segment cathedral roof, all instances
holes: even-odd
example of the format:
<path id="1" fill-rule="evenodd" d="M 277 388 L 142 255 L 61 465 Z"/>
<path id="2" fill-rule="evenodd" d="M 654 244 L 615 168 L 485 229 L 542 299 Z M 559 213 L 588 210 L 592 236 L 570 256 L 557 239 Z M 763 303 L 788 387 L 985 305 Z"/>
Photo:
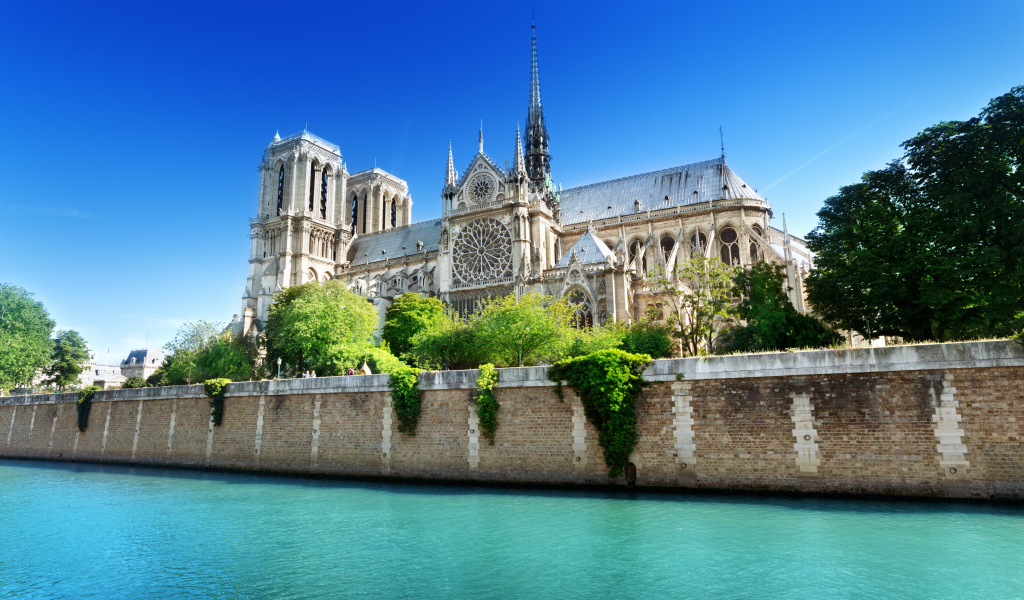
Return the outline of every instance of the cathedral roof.
<path id="1" fill-rule="evenodd" d="M 609 249 L 605 243 L 596 237 L 588 230 L 562 257 L 553 268 L 561 268 L 568 267 L 574 254 L 579 257 L 579 261 L 582 265 L 606 262 L 607 258 L 613 256 L 613 252 Z"/>
<path id="2" fill-rule="evenodd" d="M 561 192 L 559 205 L 563 223 L 570 224 L 665 208 L 678 205 L 689 205 L 724 199 L 744 198 L 763 200 L 753 189 L 749 187 L 727 166 L 722 158 L 712 160 L 566 189 Z M 635 200 L 640 201 L 640 210 L 636 210 Z"/>
<path id="3" fill-rule="evenodd" d="M 360 235 L 353 241 L 349 251 L 352 265 L 361 265 L 386 258 L 399 259 L 406 255 L 410 256 L 437 249 L 440 240 L 442 219 L 437 219 L 423 221 L 381 232 Z M 418 250 L 416 242 L 423 242 L 423 251 Z"/>

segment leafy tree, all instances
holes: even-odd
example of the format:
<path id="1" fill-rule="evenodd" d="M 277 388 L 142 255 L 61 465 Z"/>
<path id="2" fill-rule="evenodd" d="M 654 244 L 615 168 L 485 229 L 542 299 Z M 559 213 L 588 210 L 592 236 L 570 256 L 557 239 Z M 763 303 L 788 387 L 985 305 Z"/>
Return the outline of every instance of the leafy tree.
<path id="1" fill-rule="evenodd" d="M 649 289 L 666 304 L 669 312 L 665 321 L 679 340 L 681 355 L 699 356 L 711 353 L 719 334 L 732 322 L 734 311 L 731 304 L 733 293 L 733 278 L 737 269 L 726 265 L 716 257 L 709 258 L 699 255 L 684 260 L 667 270 L 661 265 L 656 265 L 648 281 Z"/>
<path id="2" fill-rule="evenodd" d="M 165 372 L 167 381 L 171 385 L 193 384 L 209 378 L 204 375 L 201 359 L 202 354 L 220 337 L 223 330 L 223 323 L 202 321 L 188 322 L 181 326 L 172 341 L 167 343 L 163 348 L 171 354 L 162 367 Z"/>
<path id="3" fill-rule="evenodd" d="M 828 199 L 819 215 L 820 225 L 808 236 L 809 246 L 817 255 L 815 267 L 807 281 L 808 300 L 826 321 L 863 334 L 900 336 L 912 340 L 949 340 L 1011 333 L 1014 316 L 1024 309 L 1024 117 L 1024 85 L 990 102 L 977 119 L 937 124 L 904 143 L 905 156 L 884 169 L 865 174 L 860 184 L 841 188 L 839 194 Z"/>
<path id="4" fill-rule="evenodd" d="M 735 351 L 780 350 L 791 348 L 832 346 L 840 342 L 842 337 L 830 330 L 814 317 L 797 312 L 789 299 L 785 268 L 781 265 L 765 262 L 757 262 L 749 269 L 739 270 L 734 279 L 736 289 L 744 295 L 738 307 L 738 316 L 747 322 L 745 326 L 737 327 L 725 334 L 722 349 Z"/>
<path id="5" fill-rule="evenodd" d="M 71 330 L 63 330 L 58 332 L 54 340 L 52 359 L 44 371 L 47 378 L 47 382 L 61 391 L 78 383 L 84 367 L 90 358 L 87 344 L 77 331 Z"/>
<path id="6" fill-rule="evenodd" d="M 166 357 L 161 366 L 149 376 L 146 380 L 147 385 L 154 387 L 170 386 L 167 376 L 166 366 L 168 365 L 168 360 Z"/>
<path id="7" fill-rule="evenodd" d="M 12 284 L 0 284 L 0 388 L 9 388 L 30 383 L 38 371 L 49 364 L 52 354 L 53 342 L 50 337 L 55 324 L 41 302 L 33 300 L 33 295 L 25 290 Z"/>
<path id="8" fill-rule="evenodd" d="M 480 350 L 474 331 L 466 320 L 460 319 L 456 314 L 449 314 L 439 321 L 418 332 L 410 341 L 411 349 L 402 356 L 421 368 L 434 370 L 441 369 L 450 369 L 454 370 L 474 368 L 486 361 Z"/>
<path id="9" fill-rule="evenodd" d="M 571 340 L 557 356 L 558 360 L 588 355 L 601 350 L 622 348 L 624 340 L 631 332 L 632 328 L 621 322 L 610 322 L 605 325 L 596 325 L 591 328 L 583 328 L 574 330 Z"/>
<path id="10" fill-rule="evenodd" d="M 445 317 L 445 309 L 443 303 L 435 298 L 422 298 L 415 294 L 407 293 L 397 297 L 391 306 L 386 309 L 385 322 L 382 333 L 382 339 L 388 343 L 392 353 L 399 356 L 409 351 L 412 347 L 411 339 L 418 333 L 441 322 Z"/>
<path id="11" fill-rule="evenodd" d="M 147 380 L 137 376 L 135 377 L 129 377 L 122 383 L 121 388 L 124 389 L 133 389 L 149 387 Z"/>
<path id="12" fill-rule="evenodd" d="M 198 353 L 195 357 L 195 363 L 204 379 L 220 379 L 225 378 L 234 381 L 244 381 L 262 378 L 264 371 L 259 355 L 259 350 L 254 333 L 243 337 L 224 332 Z"/>
<path id="13" fill-rule="evenodd" d="M 556 300 L 549 296 L 529 292 L 517 299 L 512 295 L 485 301 L 480 312 L 473 315 L 470 324 L 480 352 L 486 355 L 490 362 L 498 366 L 522 366 L 526 364 L 535 364 L 543 358 L 557 353 L 560 345 L 569 340 L 569 325 L 571 310 L 564 299 Z"/>
<path id="14" fill-rule="evenodd" d="M 372 339 L 378 323 L 378 313 L 367 300 L 355 294 L 340 281 L 334 280 L 323 283 L 315 282 L 291 287 L 278 295 L 270 309 L 265 331 L 267 343 L 268 362 L 273 362 L 280 356 L 294 374 L 309 369 L 323 375 L 336 374 L 334 370 L 338 364 L 337 358 L 356 349 L 367 349 L 373 346 Z"/>
<path id="15" fill-rule="evenodd" d="M 626 331 L 619 348 L 629 353 L 649 355 L 653 358 L 667 358 L 672 356 L 673 350 L 672 327 L 666 324 L 659 323 L 655 318 L 653 309 L 649 308 L 645 316 L 631 324 Z"/>

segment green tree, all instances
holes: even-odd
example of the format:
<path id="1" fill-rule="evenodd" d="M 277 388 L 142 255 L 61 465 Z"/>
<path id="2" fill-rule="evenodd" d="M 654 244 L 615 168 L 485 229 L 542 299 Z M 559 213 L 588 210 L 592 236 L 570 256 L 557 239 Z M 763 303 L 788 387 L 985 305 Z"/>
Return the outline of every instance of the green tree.
<path id="1" fill-rule="evenodd" d="M 387 342 L 393 355 L 401 356 L 412 349 L 411 340 L 416 334 L 440 323 L 445 317 L 445 309 L 443 303 L 435 298 L 421 298 L 417 294 L 408 293 L 398 296 L 392 304 L 386 309 L 385 322 L 382 333 L 382 339 Z"/>
<path id="2" fill-rule="evenodd" d="M 377 310 L 365 299 L 355 294 L 339 280 L 322 283 L 315 282 L 291 287 L 278 295 L 270 309 L 265 331 L 269 363 L 275 362 L 280 356 L 293 374 L 309 369 L 321 375 L 334 375 L 338 364 L 337 358 L 354 350 L 373 347 L 373 335 L 378 323 Z"/>
<path id="3" fill-rule="evenodd" d="M 447 369 L 455 370 L 476 368 L 476 366 L 486 361 L 479 348 L 475 333 L 467 321 L 454 314 L 448 314 L 440 321 L 419 332 L 410 340 L 411 348 L 404 356 L 421 368 L 430 370 Z"/>
<path id="4" fill-rule="evenodd" d="M 534 364 L 546 357 L 557 355 L 559 348 L 570 340 L 569 323 L 572 311 L 564 299 L 556 300 L 552 297 L 530 292 L 517 299 L 510 295 L 485 301 L 480 311 L 472 316 L 470 322 L 479 350 L 488 357 L 490 362 L 498 366 L 520 366 Z"/>
<path id="5" fill-rule="evenodd" d="M 90 358 L 87 344 L 78 332 L 73 330 L 63 330 L 57 332 L 54 342 L 51 363 L 45 368 L 46 381 L 61 391 L 76 385 L 85 365 Z"/>
<path id="6" fill-rule="evenodd" d="M 713 352 L 718 335 L 732 323 L 735 312 L 732 305 L 734 275 L 737 269 L 726 265 L 716 257 L 709 258 L 699 255 L 684 260 L 668 269 L 656 264 L 648 281 L 651 292 L 665 303 L 668 310 L 666 321 L 680 345 L 680 354 L 694 356 L 705 355 Z"/>
<path id="7" fill-rule="evenodd" d="M 670 358 L 673 352 L 672 326 L 661 323 L 655 318 L 654 308 L 648 308 L 648 312 L 645 316 L 629 325 L 622 339 L 620 348 L 628 353 L 649 355 L 653 358 Z"/>
<path id="8" fill-rule="evenodd" d="M 195 363 L 204 379 L 216 379 L 225 378 L 234 381 L 244 381 L 262 378 L 264 373 L 263 364 L 260 360 L 258 345 L 254 333 L 243 337 L 224 332 L 197 353 L 195 357 Z"/>
<path id="9" fill-rule="evenodd" d="M 25 290 L 14 285 L 3 283 L 0 287 L 0 388 L 8 389 L 20 385 L 28 385 L 39 371 L 48 365 L 52 357 L 53 341 L 50 337 L 55 325 L 41 302 L 33 300 L 33 295 Z"/>
<path id="10" fill-rule="evenodd" d="M 784 350 L 789 348 L 822 347 L 836 345 L 843 338 L 829 329 L 816 318 L 797 312 L 789 299 L 784 266 L 762 261 L 736 273 L 734 281 L 736 289 L 744 295 L 737 309 L 739 318 L 746 321 L 746 325 L 734 328 L 723 337 L 722 349 L 728 351 Z"/>
<path id="11" fill-rule="evenodd" d="M 841 188 L 839 194 L 828 199 L 819 215 L 820 225 L 808 236 L 809 246 L 817 255 L 815 267 L 807 281 L 808 300 L 826 321 L 862 334 L 891 335 L 913 340 L 948 340 L 990 335 L 1010 335 L 1015 315 L 1024 310 L 1024 123 L 1024 85 L 991 101 L 978 118 L 962 122 L 944 122 L 928 129 L 903 144 L 905 155 L 882 170 L 866 173 L 861 184 Z"/>
<path id="12" fill-rule="evenodd" d="M 186 322 L 180 327 L 172 341 L 167 343 L 164 348 L 169 354 L 163 366 L 168 385 L 188 385 L 209 379 L 203 371 L 202 358 L 205 351 L 219 339 L 223 330 L 223 323 L 204 321 Z"/>
<path id="13" fill-rule="evenodd" d="M 147 381 L 141 377 L 129 377 L 122 383 L 121 388 L 124 389 L 133 389 L 149 387 Z"/>

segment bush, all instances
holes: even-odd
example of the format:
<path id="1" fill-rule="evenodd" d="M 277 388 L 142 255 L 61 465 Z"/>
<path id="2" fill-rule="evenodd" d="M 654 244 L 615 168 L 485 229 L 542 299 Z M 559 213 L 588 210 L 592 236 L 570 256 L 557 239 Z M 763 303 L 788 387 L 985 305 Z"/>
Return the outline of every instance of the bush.
<path id="1" fill-rule="evenodd" d="M 485 364 L 480 366 L 480 372 L 477 380 L 476 409 L 481 434 L 489 440 L 490 445 L 494 445 L 494 438 L 498 424 L 496 415 L 501 405 L 497 402 L 494 389 L 498 380 L 498 373 L 492 364 Z"/>
<path id="2" fill-rule="evenodd" d="M 96 392 L 103 389 L 97 386 L 89 386 L 78 392 L 77 413 L 77 422 L 79 431 L 85 431 L 88 425 L 88 421 L 91 408 L 91 401 Z"/>
<path id="3" fill-rule="evenodd" d="M 637 441 L 637 416 L 635 408 L 635 399 L 647 384 L 640 375 L 651 361 L 650 355 L 632 354 L 618 350 L 602 350 L 586 356 L 568 359 L 555 363 L 548 371 L 548 377 L 559 385 L 564 380 L 575 391 L 584 407 L 586 417 L 600 433 L 598 441 L 604 450 L 604 459 L 609 469 L 609 477 L 617 477 L 622 474 Z"/>
<path id="4" fill-rule="evenodd" d="M 443 303 L 435 298 L 422 298 L 413 293 L 407 293 L 399 296 L 386 310 L 385 321 L 382 331 L 382 340 L 388 343 L 391 350 L 397 357 L 412 350 L 412 338 L 418 333 L 440 323 L 445 317 L 445 309 Z"/>
<path id="5" fill-rule="evenodd" d="M 338 376 L 347 374 L 350 368 L 358 372 L 364 362 L 369 366 L 372 372 L 376 374 L 393 372 L 408 365 L 390 352 L 386 342 L 382 342 L 381 348 L 368 345 L 362 347 L 348 346 L 339 347 L 324 366 L 324 371 L 316 373 L 320 376 Z"/>
<path id="6" fill-rule="evenodd" d="M 128 377 L 126 381 L 122 383 L 121 388 L 124 389 L 134 389 L 148 387 L 147 380 L 140 377 Z"/>
<path id="7" fill-rule="evenodd" d="M 164 362 L 160 368 L 159 368 L 145 380 L 149 386 L 156 387 L 161 387 L 170 385 L 168 381 L 166 371 L 164 367 L 167 363 L 167 359 L 165 358 Z"/>
<path id="8" fill-rule="evenodd" d="M 667 325 L 660 324 L 653 320 L 649 315 L 631 324 L 622 340 L 621 349 L 626 352 L 636 354 L 645 354 L 655 358 L 670 358 L 673 353 L 672 329 Z"/>
<path id="9" fill-rule="evenodd" d="M 486 361 L 482 358 L 474 331 L 467 322 L 454 315 L 448 315 L 444 319 L 417 333 L 411 340 L 411 350 L 402 356 L 420 368 L 433 370 L 446 369 L 454 370 L 471 369 Z"/>
<path id="10" fill-rule="evenodd" d="M 608 349 L 620 349 L 629 329 L 625 324 L 612 322 L 606 325 L 576 330 L 571 340 L 556 356 L 556 360 L 581 356 Z"/>
<path id="11" fill-rule="evenodd" d="M 232 381 L 226 378 L 209 379 L 204 382 L 204 391 L 210 399 L 211 414 L 215 426 L 220 426 L 222 421 L 224 410 L 224 395 L 226 391 L 226 385 Z"/>
<path id="12" fill-rule="evenodd" d="M 421 399 L 417 375 L 421 370 L 406 366 L 392 370 L 389 380 L 389 385 L 391 389 L 392 405 L 398 418 L 398 431 L 410 435 L 415 435 L 415 431 L 421 406 Z"/>

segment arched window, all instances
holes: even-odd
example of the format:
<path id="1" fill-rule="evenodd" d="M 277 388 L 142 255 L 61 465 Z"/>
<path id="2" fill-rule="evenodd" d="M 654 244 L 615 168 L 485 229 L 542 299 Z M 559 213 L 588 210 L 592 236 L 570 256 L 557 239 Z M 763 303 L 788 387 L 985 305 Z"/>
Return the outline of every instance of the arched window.
<path id="1" fill-rule="evenodd" d="M 354 231 L 357 225 L 358 209 L 358 195 L 355 193 L 353 193 L 351 207 L 351 225 Z"/>
<path id="2" fill-rule="evenodd" d="M 721 230 L 719 237 L 721 242 L 720 251 L 720 257 L 723 263 L 727 265 L 736 265 L 740 264 L 740 252 L 738 244 L 738 236 L 735 230 L 730 227 L 727 227 Z"/>
<path id="3" fill-rule="evenodd" d="M 396 203 L 394 199 L 392 199 L 390 209 L 391 207 L 391 215 L 390 219 L 391 223 L 391 227 L 393 228 L 397 226 L 397 208 Z"/>
<path id="4" fill-rule="evenodd" d="M 367 215 L 368 211 L 367 200 L 367 193 L 364 192 L 363 204 L 364 208 L 363 212 L 362 233 L 366 234 L 367 224 Z"/>
<path id="5" fill-rule="evenodd" d="M 663 261 L 667 264 L 670 256 L 674 247 L 675 242 L 671 235 L 666 235 L 661 238 L 660 246 L 663 256 Z"/>
<path id="6" fill-rule="evenodd" d="M 572 308 L 573 312 L 571 320 L 571 326 L 580 329 L 593 327 L 594 321 L 593 310 L 587 297 L 582 290 L 576 289 L 571 292 L 569 296 L 569 303 Z"/>
<path id="7" fill-rule="evenodd" d="M 697 256 L 702 255 L 707 246 L 707 236 L 702 232 L 698 232 L 691 236 L 690 243 L 692 256 L 696 257 Z"/>
<path id="8" fill-rule="evenodd" d="M 629 247 L 629 258 L 631 263 L 635 264 L 635 268 L 643 272 L 647 272 L 647 265 L 645 253 L 643 251 L 643 244 L 638 240 L 634 240 Z"/>
<path id="9" fill-rule="evenodd" d="M 310 181 L 308 204 L 308 209 L 311 213 L 314 209 L 314 205 L 316 190 L 316 173 L 317 167 L 316 163 L 311 163 L 311 168 L 309 181 Z"/>
<path id="10" fill-rule="evenodd" d="M 328 182 L 329 174 L 327 169 L 323 169 L 322 176 L 320 208 L 321 218 L 326 219 L 327 215 L 328 187 Z"/>
<path id="11" fill-rule="evenodd" d="M 759 252 L 757 244 L 754 240 L 751 240 L 749 245 L 750 259 L 751 264 L 760 261 L 764 256 Z M 760 227 L 755 225 L 751 228 L 757 235 L 763 237 L 763 234 Z"/>
<path id="12" fill-rule="evenodd" d="M 283 163 L 279 172 L 279 176 L 277 196 L 277 216 L 280 216 L 283 210 L 283 195 L 284 179 L 285 169 Z"/>

